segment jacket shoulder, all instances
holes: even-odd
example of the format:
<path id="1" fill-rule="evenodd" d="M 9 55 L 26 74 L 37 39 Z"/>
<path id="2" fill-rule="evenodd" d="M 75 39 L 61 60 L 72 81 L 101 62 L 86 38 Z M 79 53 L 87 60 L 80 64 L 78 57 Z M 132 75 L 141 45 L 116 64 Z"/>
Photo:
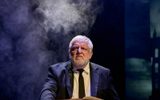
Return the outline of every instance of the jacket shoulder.
<path id="1" fill-rule="evenodd" d="M 110 72 L 110 69 L 101 65 L 91 62 L 91 64 L 92 68 L 102 71 Z"/>
<path id="2" fill-rule="evenodd" d="M 58 71 L 65 70 L 70 63 L 69 61 L 65 62 L 62 62 L 54 64 L 49 67 L 49 69 L 56 70 Z"/>

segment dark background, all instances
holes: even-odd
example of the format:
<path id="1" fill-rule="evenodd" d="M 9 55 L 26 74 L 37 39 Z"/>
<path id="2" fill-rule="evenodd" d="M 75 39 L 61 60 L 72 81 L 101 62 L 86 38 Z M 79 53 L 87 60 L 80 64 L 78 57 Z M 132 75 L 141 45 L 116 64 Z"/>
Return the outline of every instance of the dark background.
<path id="1" fill-rule="evenodd" d="M 98 16 L 96 21 L 90 33 L 93 33 L 89 35 L 89 36 L 93 42 L 94 46 L 94 48 L 93 53 L 94 53 L 93 57 L 91 61 L 95 62 L 104 66 L 110 69 L 111 69 L 112 75 L 114 80 L 114 84 L 117 91 L 121 99 L 122 100 L 124 100 L 125 87 L 125 83 L 124 60 L 125 56 L 124 55 L 125 51 L 124 53 L 124 1 L 120 0 L 116 0 L 116 2 L 112 0 L 106 0 L 104 7 L 105 5 L 104 12 L 100 15 Z"/>

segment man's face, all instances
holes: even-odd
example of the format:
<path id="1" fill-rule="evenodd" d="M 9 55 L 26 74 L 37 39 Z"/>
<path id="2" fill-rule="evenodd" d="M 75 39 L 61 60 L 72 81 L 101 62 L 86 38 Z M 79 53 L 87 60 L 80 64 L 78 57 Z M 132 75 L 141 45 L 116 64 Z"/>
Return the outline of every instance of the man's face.
<path id="1" fill-rule="evenodd" d="M 75 41 L 72 45 L 70 49 L 70 53 L 71 59 L 73 63 L 74 66 L 78 68 L 82 68 L 83 67 L 88 63 L 92 56 L 92 50 L 89 48 L 87 43 L 85 42 L 83 42 Z"/>

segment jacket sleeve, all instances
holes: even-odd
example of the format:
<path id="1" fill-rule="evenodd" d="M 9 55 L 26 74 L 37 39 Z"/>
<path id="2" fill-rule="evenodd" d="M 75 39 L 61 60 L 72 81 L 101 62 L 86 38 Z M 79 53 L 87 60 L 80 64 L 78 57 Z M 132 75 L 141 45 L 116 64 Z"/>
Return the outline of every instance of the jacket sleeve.
<path id="1" fill-rule="evenodd" d="M 99 75 L 100 75 L 98 88 L 97 95 L 98 97 L 103 99 L 106 100 L 120 100 L 118 95 L 114 87 L 112 77 L 109 69 L 103 69 L 101 70 Z"/>
<path id="2" fill-rule="evenodd" d="M 50 67 L 48 72 L 48 76 L 42 90 L 41 91 L 40 96 L 40 100 L 55 100 L 57 89 L 57 83 L 58 85 L 57 81 L 58 83 L 57 77 L 51 67 Z"/>
<path id="3" fill-rule="evenodd" d="M 107 77 L 108 81 L 108 86 L 107 93 L 106 93 L 108 97 L 107 96 L 107 100 L 120 100 L 117 92 L 114 87 L 113 83 L 113 79 L 111 75 L 110 70 L 109 71 L 107 76 L 109 77 Z"/>

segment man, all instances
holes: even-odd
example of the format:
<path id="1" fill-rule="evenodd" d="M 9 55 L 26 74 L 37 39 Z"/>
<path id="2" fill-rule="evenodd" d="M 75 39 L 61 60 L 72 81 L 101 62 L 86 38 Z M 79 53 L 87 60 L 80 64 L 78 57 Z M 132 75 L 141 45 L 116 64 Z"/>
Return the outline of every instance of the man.
<path id="1" fill-rule="evenodd" d="M 72 99 L 79 98 L 90 97 L 90 96 L 106 100 L 119 100 L 119 98 L 112 84 L 112 79 L 110 75 L 110 70 L 97 64 L 90 62 L 90 60 L 93 54 L 92 49 L 93 51 L 93 45 L 91 41 L 88 37 L 80 35 L 78 35 L 72 39 L 69 45 L 69 53 L 70 61 L 56 64 L 52 65 L 49 69 L 48 77 L 41 92 L 40 99 L 42 100 L 46 100 L 65 99 Z"/>

